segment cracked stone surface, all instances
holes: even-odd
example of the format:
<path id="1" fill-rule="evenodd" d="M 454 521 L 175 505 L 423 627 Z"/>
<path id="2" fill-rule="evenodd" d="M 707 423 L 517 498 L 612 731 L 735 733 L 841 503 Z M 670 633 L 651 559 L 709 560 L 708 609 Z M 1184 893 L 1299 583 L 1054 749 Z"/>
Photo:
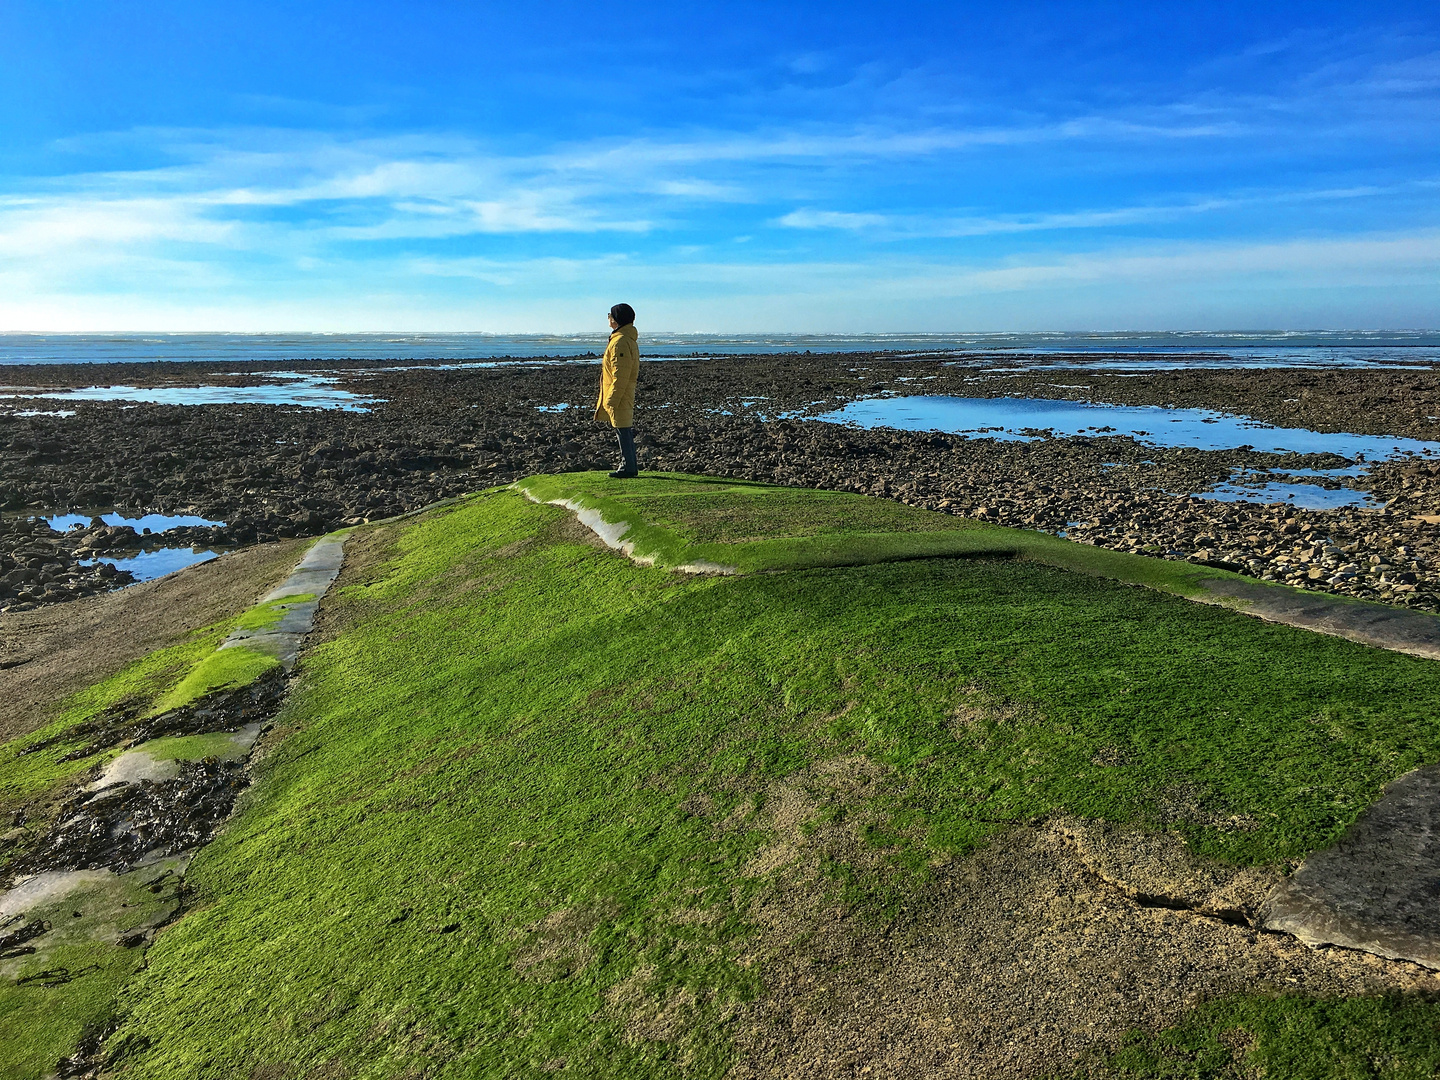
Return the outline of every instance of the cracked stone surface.
<path id="1" fill-rule="evenodd" d="M 1440 969 L 1440 764 L 1409 772 L 1391 783 L 1380 801 L 1363 813 L 1335 845 L 1310 857 L 1291 878 L 1277 887 L 1266 900 L 1261 912 L 1265 928 L 1290 933 L 1310 946 L 1337 945 Z"/>

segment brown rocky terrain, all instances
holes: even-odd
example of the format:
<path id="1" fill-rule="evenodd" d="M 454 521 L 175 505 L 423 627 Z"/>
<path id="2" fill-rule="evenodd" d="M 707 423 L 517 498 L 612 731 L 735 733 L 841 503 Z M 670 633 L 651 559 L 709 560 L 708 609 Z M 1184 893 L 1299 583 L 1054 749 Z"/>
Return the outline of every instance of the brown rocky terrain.
<path id="1" fill-rule="evenodd" d="M 653 362 L 644 366 L 637 426 L 643 468 L 698 472 L 868 493 L 1125 550 L 1217 563 L 1264 579 L 1440 611 L 1440 462 L 1415 459 L 1368 463 L 1362 476 L 1305 481 L 1367 490 L 1377 507 L 1322 510 L 1194 498 L 1242 470 L 1332 469 L 1352 463 L 1334 455 L 1277 455 L 1248 450 L 1157 449 L 1124 437 L 1101 435 L 1016 442 L 884 429 L 864 430 L 817 421 L 815 415 L 859 398 L 921 392 L 973 397 L 1027 396 L 1133 405 L 1166 405 L 1237 412 L 1275 425 L 1435 440 L 1440 432 L 1440 374 L 1424 368 L 1103 371 L 1104 359 L 1024 368 L 1014 357 L 903 359 L 876 354 L 727 357 Z M 466 368 L 328 361 L 273 364 L 56 365 L 6 368 L 5 383 L 23 394 L 83 385 L 264 384 L 274 369 L 333 371 L 338 386 L 379 399 L 370 412 L 273 405 L 182 406 L 80 401 L 64 405 L 74 416 L 14 414 L 56 410 L 54 399 L 19 395 L 0 403 L 0 609 L 21 610 L 125 584 L 124 576 L 78 563 L 158 541 L 99 524 L 61 535 L 28 518 L 39 511 L 195 513 L 227 524 L 165 538 L 223 548 L 320 533 L 538 472 L 612 467 L 613 436 L 590 419 L 596 376 L 593 358 Z"/>

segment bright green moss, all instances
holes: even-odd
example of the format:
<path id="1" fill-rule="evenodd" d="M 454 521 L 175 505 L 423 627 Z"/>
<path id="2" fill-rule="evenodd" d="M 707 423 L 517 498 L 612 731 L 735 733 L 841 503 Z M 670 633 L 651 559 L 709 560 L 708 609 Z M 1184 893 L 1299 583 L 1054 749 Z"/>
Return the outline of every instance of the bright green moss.
<path id="1" fill-rule="evenodd" d="M 242 644 L 214 651 L 199 663 L 154 704 L 152 712 L 159 713 L 184 706 L 210 693 L 247 686 L 269 670 L 279 666 L 279 661 L 273 657 Z"/>
<path id="2" fill-rule="evenodd" d="M 1287 1080 L 1362 1080 L 1430 1080 L 1440 1072 L 1440 1002 L 1424 995 L 1393 995 L 1337 999 L 1313 998 L 1296 995 L 1234 997 L 1208 1003 L 1194 1010 L 1181 1024 L 1156 1034 L 1133 1032 L 1118 1053 L 1097 1056 L 1087 1067 L 1071 1075 L 1074 1080 L 1237 1080 L 1249 1077 L 1272 1077 Z"/>
<path id="3" fill-rule="evenodd" d="M 212 654 L 232 628 L 227 622 L 197 630 L 175 645 L 151 653 L 126 665 L 120 672 L 76 694 L 63 703 L 55 720 L 40 730 L 0 745 L 0 810 L 13 810 L 37 795 L 80 774 L 119 751 L 109 750 L 68 763 L 57 760 L 87 745 L 86 737 L 80 734 L 41 751 L 25 754 L 26 748 L 55 737 L 101 715 L 106 709 L 126 702 L 137 712 L 145 712 L 191 670 Z"/>
<path id="4" fill-rule="evenodd" d="M 225 760 L 244 755 L 234 732 L 218 732 L 216 733 L 155 739 L 144 744 L 144 752 L 154 759 L 162 761 L 198 761 L 210 757 L 216 757 Z"/>
<path id="5" fill-rule="evenodd" d="M 57 760 L 87 745 L 85 735 L 64 739 L 45 750 L 26 754 L 27 747 L 49 740 L 101 715 L 105 710 L 123 703 L 136 715 L 155 714 L 193 701 L 211 690 L 243 686 L 278 664 L 274 659 L 244 647 L 216 650 L 234 629 L 262 630 L 279 622 L 287 605 L 316 599 L 309 593 L 255 605 L 234 619 L 194 631 L 177 644 L 153 652 L 130 663 L 114 675 L 70 697 L 59 708 L 57 717 L 42 729 L 0 745 L 0 811 L 18 808 L 23 802 L 82 773 L 120 751 L 111 749 L 71 762 Z"/>
<path id="6" fill-rule="evenodd" d="M 280 721 L 295 729 L 267 758 L 237 818 L 191 867 L 196 909 L 163 935 L 122 998 L 121 1077 L 229 1077 L 285 1067 L 295 1074 L 543 1077 L 559 1066 L 582 1077 L 715 1076 L 728 1068 L 728 1009 L 763 989 L 743 957 L 754 881 L 742 870 L 768 837 L 757 809 L 771 783 L 827 758 L 860 752 L 885 765 L 892 781 L 866 810 L 896 872 L 880 881 L 892 901 L 924 887 L 929 856 L 970 851 L 996 829 L 1055 812 L 1178 828 L 1196 851 L 1243 865 L 1299 856 L 1330 841 L 1395 776 L 1440 754 L 1430 703 L 1440 697 L 1440 666 L 1023 560 L 924 560 L 724 578 L 674 575 L 562 537 L 565 512 L 495 492 L 397 528 L 397 558 L 371 582 L 335 596 L 344 633 L 309 654 Z M 639 1036 L 626 1025 L 643 1008 L 677 1018 L 668 1041 Z M 1374 1025 L 1338 1006 L 1332 1026 L 1364 1042 Z"/>
<path id="7" fill-rule="evenodd" d="M 116 947 L 120 933 L 156 917 L 156 912 L 174 906 L 174 883 L 154 894 L 147 886 L 161 871 L 154 867 L 119 876 L 104 872 L 91 874 L 83 886 L 26 914 L 26 922 L 46 921 L 52 930 L 28 942 L 37 952 L 0 961 L 0 1075 L 10 1080 L 32 1080 L 53 1075 L 59 1059 L 72 1054 L 85 1026 L 102 1027 L 113 1015 L 118 988 L 144 963 L 144 950 Z M 49 979 L 31 978 L 46 972 L 53 973 Z"/>
<path id="8" fill-rule="evenodd" d="M 1144 557 L 1070 542 L 1041 532 L 1004 527 L 855 494 L 787 488 L 757 483 L 656 474 L 621 482 L 611 481 L 601 472 L 527 477 L 515 486 L 541 502 L 563 501 L 596 512 L 619 528 L 625 544 L 633 545 L 633 556 L 669 568 L 708 562 L 744 573 L 858 565 L 931 557 L 1001 557 L 1018 558 L 1188 596 L 1200 594 L 1206 579 L 1240 577 L 1214 568 Z"/>
<path id="9" fill-rule="evenodd" d="M 256 631 L 264 630 L 279 623 L 290 605 L 316 600 L 314 593 L 304 593 L 284 597 L 255 605 L 240 616 L 234 625 L 234 629 Z"/>

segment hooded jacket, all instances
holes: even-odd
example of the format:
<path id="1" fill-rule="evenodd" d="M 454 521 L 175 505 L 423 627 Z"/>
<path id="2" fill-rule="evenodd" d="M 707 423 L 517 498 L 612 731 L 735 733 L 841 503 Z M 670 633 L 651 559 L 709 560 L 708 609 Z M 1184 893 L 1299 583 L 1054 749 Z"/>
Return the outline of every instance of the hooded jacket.
<path id="1" fill-rule="evenodd" d="M 608 422 L 616 428 L 628 428 L 632 426 L 639 357 L 638 348 L 638 332 L 633 324 L 628 324 L 612 332 L 602 359 L 601 386 L 595 414 L 596 421 Z"/>

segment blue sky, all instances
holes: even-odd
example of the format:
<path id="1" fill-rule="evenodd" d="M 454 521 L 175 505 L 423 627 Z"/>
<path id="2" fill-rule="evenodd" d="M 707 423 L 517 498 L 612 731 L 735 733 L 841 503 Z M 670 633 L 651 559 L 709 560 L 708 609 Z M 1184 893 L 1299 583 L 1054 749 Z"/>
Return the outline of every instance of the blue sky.
<path id="1" fill-rule="evenodd" d="M 615 300 L 632 302 L 644 328 L 699 332 L 1440 327 L 1440 11 L 1431 3 L 1037 3 L 585 4 L 96 2 L 0 1 L 0 330 L 416 330 L 567 331 L 591 329 Z"/>

